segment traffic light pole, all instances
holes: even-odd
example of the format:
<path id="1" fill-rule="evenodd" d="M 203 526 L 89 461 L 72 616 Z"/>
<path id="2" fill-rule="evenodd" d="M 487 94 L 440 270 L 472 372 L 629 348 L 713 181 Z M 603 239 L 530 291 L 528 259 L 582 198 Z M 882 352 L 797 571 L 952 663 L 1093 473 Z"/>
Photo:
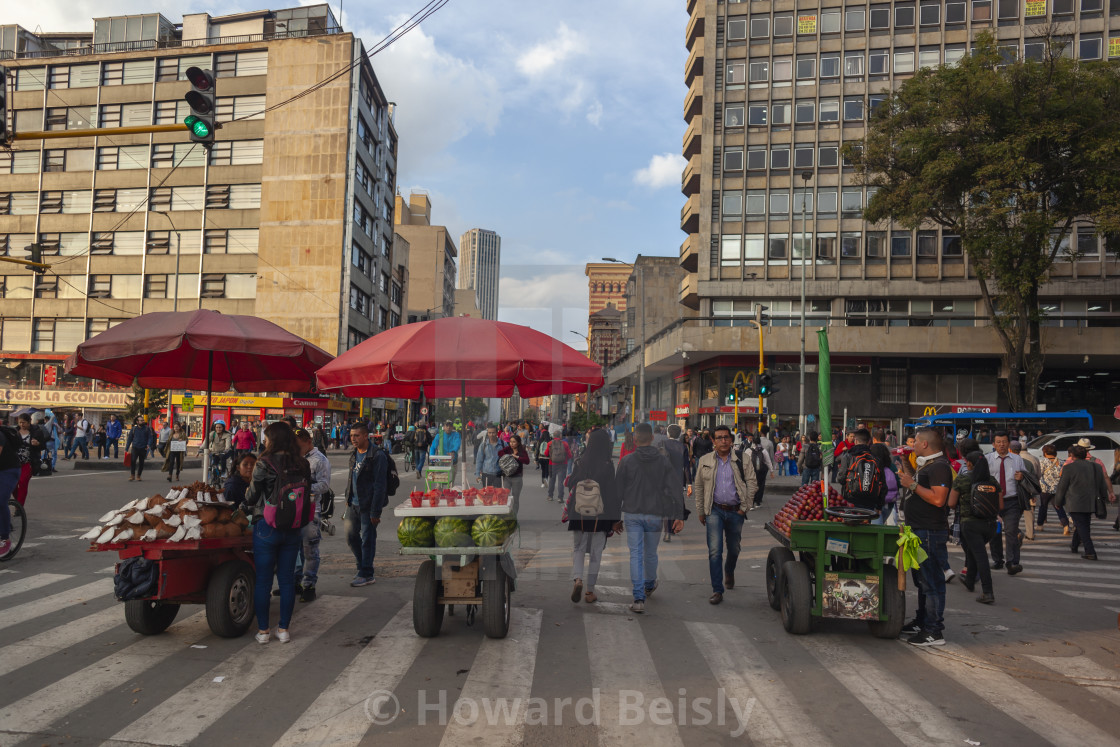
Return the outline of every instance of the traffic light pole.
<path id="1" fill-rule="evenodd" d="M 11 137 L 12 141 L 61 139 L 119 135 L 176 132 L 189 131 L 186 124 L 174 124 L 86 129 L 76 130 L 50 131 L 38 131 L 18 133 L 13 133 Z"/>

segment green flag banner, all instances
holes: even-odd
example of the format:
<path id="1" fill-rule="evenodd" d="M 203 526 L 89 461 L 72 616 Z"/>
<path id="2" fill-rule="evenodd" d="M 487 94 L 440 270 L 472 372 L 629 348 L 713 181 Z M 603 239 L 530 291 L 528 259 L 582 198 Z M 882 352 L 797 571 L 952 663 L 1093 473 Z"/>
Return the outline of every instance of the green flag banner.
<path id="1" fill-rule="evenodd" d="M 831 441 L 831 432 L 830 361 L 830 355 L 827 328 L 818 330 L 818 390 L 819 424 L 821 431 L 822 462 L 827 467 L 833 463 L 833 453 L 834 445 Z"/>

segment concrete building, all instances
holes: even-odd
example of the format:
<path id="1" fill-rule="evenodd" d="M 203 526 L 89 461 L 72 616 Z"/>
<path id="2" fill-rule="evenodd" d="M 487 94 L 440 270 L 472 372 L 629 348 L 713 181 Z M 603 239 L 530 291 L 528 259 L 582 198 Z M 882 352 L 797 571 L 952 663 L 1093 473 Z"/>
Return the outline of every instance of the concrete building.
<path id="1" fill-rule="evenodd" d="M 15 26 L 0 26 L 0 54 L 15 83 L 8 100 L 16 132 L 180 123 L 187 112 L 185 71 L 193 65 L 215 71 L 219 130 L 212 150 L 190 143 L 185 132 L 116 135 L 16 142 L 13 151 L 0 154 L 0 253 L 23 258 L 26 246 L 38 241 L 52 270 L 40 277 L 14 265 L 0 265 L 0 343 L 6 371 L 21 370 L 20 387 L 89 389 L 89 382 L 56 377 L 54 386 L 44 383 L 44 367 L 67 355 L 80 341 L 138 313 L 203 308 L 265 317 L 335 354 L 392 325 L 392 196 L 395 192 L 397 139 L 387 101 L 360 40 L 343 30 L 326 5 L 224 15 L 190 14 L 178 25 L 155 13 L 94 19 L 92 34 L 34 34 Z M 289 100 L 341 68 L 349 71 L 307 96 Z"/>
<path id="2" fill-rule="evenodd" d="M 485 319 L 494 320 L 498 319 L 501 238 L 495 231 L 475 228 L 461 235 L 459 247 L 462 255 L 458 277 L 458 287 L 464 289 L 474 289 L 477 293 L 479 306 Z"/>
<path id="3" fill-rule="evenodd" d="M 407 203 L 401 195 L 396 195 L 394 213 L 395 230 L 410 244 L 408 270 L 410 284 L 407 322 L 419 321 L 455 315 L 456 265 L 457 249 L 446 226 L 431 224 L 431 201 L 424 193 L 411 193 Z"/>
<path id="4" fill-rule="evenodd" d="M 454 316 L 467 316 L 475 318 L 485 318 L 484 313 L 481 309 L 478 300 L 477 292 L 472 289 L 455 289 L 455 301 Z"/>
<path id="5" fill-rule="evenodd" d="M 623 349 L 622 324 L 622 313 L 617 310 L 612 303 L 608 302 L 607 307 L 589 316 L 589 352 L 590 358 L 604 367 L 608 366 L 619 358 Z"/>
<path id="6" fill-rule="evenodd" d="M 601 311 L 611 302 L 618 311 L 625 311 L 625 284 L 631 272 L 631 266 L 617 263 L 588 263 L 585 268 L 585 274 L 588 279 L 589 302 L 588 307 L 589 316 Z"/>
<path id="7" fill-rule="evenodd" d="M 1115 56 L 1120 17 L 1096 0 L 1024 3 L 1014 1 L 857 3 L 822 0 L 810 7 L 787 0 L 743 2 L 687 0 L 685 86 L 682 190 L 686 199 L 680 225 L 687 236 L 680 249 L 680 264 L 688 272 L 677 291 L 682 307 L 699 313 L 649 342 L 645 358 L 646 382 L 656 382 L 656 404 L 686 413 L 680 420 L 707 426 L 730 418 L 727 395 L 736 372 L 758 366 L 759 333 L 747 326 L 761 304 L 771 318 L 764 335 L 765 363 L 780 377 L 781 391 L 768 402 L 770 423 L 789 427 L 797 421 L 802 271 L 807 283 L 808 367 L 816 366 L 815 329 L 828 325 L 833 359 L 832 401 L 836 425 L 842 416 L 898 427 L 927 411 L 967 407 L 1007 407 L 1000 380 L 1011 374 L 1001 362 L 1001 347 L 985 313 L 979 289 L 958 238 L 933 228 L 911 231 L 899 225 L 867 225 L 860 216 L 870 194 L 839 155 L 844 143 L 863 139 L 867 115 L 882 99 L 881 91 L 895 87 L 923 67 L 955 63 L 980 31 L 993 31 L 1002 47 L 1029 58 L 1043 52 L 1035 30 L 1054 23 L 1068 36 L 1069 50 L 1085 60 Z M 1120 265 L 1088 226 L 1081 226 L 1072 236 L 1081 256 L 1075 261 L 1058 261 L 1044 289 L 1046 366 L 1042 399 L 1051 410 L 1082 405 L 1101 417 L 1099 427 L 1116 428 L 1111 411 L 1119 396 Z M 638 363 L 633 355 L 610 371 L 611 382 L 633 379 Z M 816 412 L 816 369 L 807 368 L 806 414 Z"/>

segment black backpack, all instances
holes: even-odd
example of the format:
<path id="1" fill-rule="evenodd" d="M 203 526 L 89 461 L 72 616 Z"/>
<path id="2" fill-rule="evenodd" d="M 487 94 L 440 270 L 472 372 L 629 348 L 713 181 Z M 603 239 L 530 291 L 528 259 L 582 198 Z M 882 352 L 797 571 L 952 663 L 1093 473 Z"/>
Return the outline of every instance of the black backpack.
<path id="1" fill-rule="evenodd" d="M 310 468 L 306 460 L 289 458 L 280 460 L 262 456 L 261 460 L 277 473 L 272 494 L 264 497 L 262 511 L 264 519 L 269 526 L 279 529 L 290 530 L 300 529 L 308 524 L 314 516 L 313 497 L 311 491 L 311 475 Z"/>
<path id="2" fill-rule="evenodd" d="M 813 442 L 807 445 L 804 462 L 804 466 L 809 469 L 816 469 L 821 467 L 823 463 L 822 455 L 820 447 L 818 443 Z"/>
<path id="3" fill-rule="evenodd" d="M 0 446 L 4 447 L 0 453 L 0 469 L 7 469 L 18 468 L 24 463 L 21 454 L 25 447 L 22 438 L 14 427 L 6 425 L 0 425 Z"/>
<path id="4" fill-rule="evenodd" d="M 886 487 L 882 472 L 875 457 L 869 452 L 864 452 L 854 456 L 844 478 L 841 495 L 843 499 L 860 508 L 882 509 L 886 492 Z"/>
<path id="5" fill-rule="evenodd" d="M 970 506 L 973 517 L 986 520 L 995 519 L 999 514 L 999 486 L 993 481 L 973 484 L 970 495 Z"/>
<path id="6" fill-rule="evenodd" d="M 395 461 L 388 450 L 383 449 L 387 462 L 387 496 L 394 496 L 400 485 L 400 479 Z"/>
<path id="7" fill-rule="evenodd" d="M 752 465 L 758 477 L 764 477 L 768 472 L 769 468 L 765 460 L 765 454 L 764 447 L 759 444 L 753 444 L 750 448 Z"/>

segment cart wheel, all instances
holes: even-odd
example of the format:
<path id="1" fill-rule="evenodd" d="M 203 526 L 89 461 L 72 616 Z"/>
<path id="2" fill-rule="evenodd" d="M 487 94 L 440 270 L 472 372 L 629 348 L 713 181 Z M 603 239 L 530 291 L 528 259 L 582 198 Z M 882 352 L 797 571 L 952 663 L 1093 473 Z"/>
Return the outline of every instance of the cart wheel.
<path id="1" fill-rule="evenodd" d="M 254 613 L 254 598 L 255 572 L 253 566 L 242 560 L 231 560 L 219 566 L 213 573 L 207 586 L 206 609 L 207 621 L 212 632 L 220 637 L 233 638 L 242 636 L 250 626 Z"/>
<path id="2" fill-rule="evenodd" d="M 781 569 L 785 562 L 795 560 L 793 553 L 785 547 L 773 547 L 768 554 L 765 567 L 765 577 L 767 600 L 773 610 L 781 610 L 780 584 Z"/>
<path id="3" fill-rule="evenodd" d="M 880 587 L 882 598 L 882 609 L 888 619 L 884 621 L 869 621 L 870 633 L 879 638 L 891 639 L 899 637 L 905 618 L 905 592 L 898 590 L 898 572 L 896 567 L 891 565 L 883 565 Z"/>
<path id="4" fill-rule="evenodd" d="M 435 576 L 435 560 L 429 559 L 422 563 L 417 574 L 414 588 L 413 615 L 414 631 L 421 637 L 429 638 L 437 636 L 440 631 L 444 614 L 444 605 L 437 602 L 440 592 L 440 583 Z"/>
<path id="5" fill-rule="evenodd" d="M 496 580 L 482 581 L 482 599 L 483 627 L 487 638 L 500 639 L 507 635 L 510 621 L 511 605 L 509 586 L 510 582 L 503 568 L 499 563 L 496 567 Z"/>
<path id="6" fill-rule="evenodd" d="M 125 601 L 125 617 L 127 625 L 134 631 L 143 635 L 155 635 L 163 632 L 170 626 L 179 611 L 180 605 L 169 603 L 165 604 L 142 599 Z"/>
<path id="7" fill-rule="evenodd" d="M 800 561 L 788 561 L 782 565 L 780 577 L 781 587 L 781 618 L 786 631 L 797 636 L 809 633 L 811 623 L 812 595 L 808 565 Z"/>

